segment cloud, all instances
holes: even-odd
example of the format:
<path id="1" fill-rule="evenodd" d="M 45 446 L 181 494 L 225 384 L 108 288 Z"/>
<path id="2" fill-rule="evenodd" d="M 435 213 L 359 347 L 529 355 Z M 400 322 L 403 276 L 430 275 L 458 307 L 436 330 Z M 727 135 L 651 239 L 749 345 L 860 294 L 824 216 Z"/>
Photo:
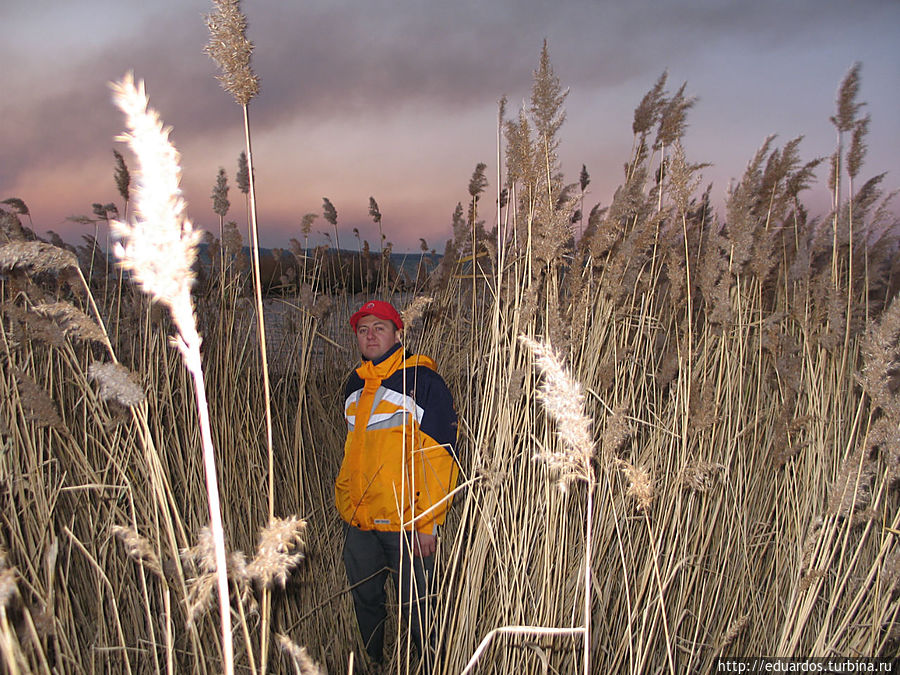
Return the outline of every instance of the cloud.
<path id="1" fill-rule="evenodd" d="M 472 166 L 493 156 L 492 128 L 500 95 L 509 96 L 508 116 L 528 99 L 543 39 L 548 39 L 552 64 L 563 85 L 572 89 L 562 151 L 576 172 L 586 162 L 599 192 L 601 166 L 620 167 L 628 150 L 632 110 L 660 74 L 668 69 L 670 90 L 688 81 L 688 94 L 701 98 L 690 116 L 690 135 L 707 155 L 697 159 L 722 163 L 724 152 L 743 157 L 729 172 L 739 173 L 748 156 L 768 133 L 806 133 L 811 119 L 827 129 L 836 86 L 854 59 L 864 61 L 862 97 L 872 102 L 873 131 L 888 135 L 871 144 L 873 155 L 897 144 L 898 124 L 887 116 L 896 108 L 898 72 L 892 27 L 900 23 L 900 5 L 893 1 L 761 0 L 750 2 L 633 0 L 628 3 L 604 3 L 593 0 L 458 0 L 451 2 L 376 0 L 242 0 L 262 92 L 250 105 L 252 130 L 259 141 L 260 167 L 271 166 L 296 183 L 310 182 L 313 171 L 321 193 L 327 180 L 336 186 L 325 193 L 338 200 L 345 175 L 352 175 L 363 213 L 369 191 L 388 207 L 397 200 L 379 179 L 389 171 L 406 171 L 418 161 L 417 179 L 464 185 Z M 130 70 L 146 82 L 152 105 L 174 129 L 172 139 L 185 156 L 186 178 L 205 200 L 217 166 L 224 164 L 231 175 L 242 127 L 242 112 L 216 81 L 216 66 L 202 51 L 209 37 L 202 16 L 213 8 L 207 0 L 164 0 L 137 8 L 110 0 L 85 0 L 76 7 L 60 0 L 17 5 L 5 19 L 16 38 L 0 45 L 0 59 L 22 65 L 0 75 L 5 92 L 14 92 L 0 100 L 3 140 L 0 144 L 0 192 L 33 180 L 49 167 L 56 176 L 94 166 L 113 166 L 111 152 L 123 124 L 110 99 L 107 83 Z M 432 208 L 449 214 L 455 198 Z M 377 151 L 377 161 L 359 157 Z M 282 202 L 270 208 L 290 212 Z"/>
<path id="2" fill-rule="evenodd" d="M 555 67 L 565 83 L 590 88 L 610 87 L 638 79 L 646 87 L 668 66 L 678 80 L 677 65 L 713 45 L 724 48 L 737 42 L 767 48 L 813 39 L 819 26 L 841 23 L 844 30 L 866 14 L 859 6 L 878 8 L 886 4 L 872 0 L 852 5 L 822 1 L 726 3 L 697 0 L 665 4 L 646 1 L 627 3 L 597 3 L 590 0 L 559 2 L 532 0 L 509 2 L 396 3 L 391 0 L 332 0 L 294 4 L 265 0 L 245 0 L 242 6 L 249 19 L 249 36 L 256 44 L 253 65 L 261 80 L 261 95 L 252 105 L 255 123 L 269 129 L 297 117 L 315 122 L 336 117 L 388 114 L 411 105 L 451 113 L 509 95 L 512 107 L 526 97 L 543 38 L 548 38 Z M 13 132 L 4 151 L 1 179 L 8 181 L 16 164 L 34 161 L 50 150 L 58 160 L 75 159 L 116 132 L 117 116 L 110 106 L 106 83 L 130 70 L 147 81 L 152 101 L 179 135 L 215 134 L 232 125 L 237 114 L 213 79 L 216 67 L 201 51 L 208 37 L 202 15 L 211 8 L 207 3 L 170 3 L 145 19 L 140 30 L 95 37 L 97 49 L 72 52 L 53 82 L 31 83 L 42 97 L 4 111 L 5 125 Z"/>
<path id="3" fill-rule="evenodd" d="M 56 69 L 39 70 L 41 77 L 32 82 L 30 95 L 7 102 L 4 112 L 4 125 L 7 136 L 0 152 L 0 183 L 12 183 L 21 168 L 33 164 L 51 164 L 72 162 L 97 152 L 108 152 L 115 144 L 114 137 L 122 130 L 121 116 L 112 104 L 108 84 L 132 69 L 138 78 L 146 80 L 152 104 L 163 113 L 166 122 L 188 133 L 204 129 L 203 120 L 215 119 L 220 113 L 224 124 L 223 107 L 210 102 L 217 85 L 211 79 L 212 65 L 205 62 L 197 44 L 197 37 L 203 34 L 177 20 L 149 25 L 138 37 L 112 38 L 97 48 L 71 54 L 69 62 Z"/>

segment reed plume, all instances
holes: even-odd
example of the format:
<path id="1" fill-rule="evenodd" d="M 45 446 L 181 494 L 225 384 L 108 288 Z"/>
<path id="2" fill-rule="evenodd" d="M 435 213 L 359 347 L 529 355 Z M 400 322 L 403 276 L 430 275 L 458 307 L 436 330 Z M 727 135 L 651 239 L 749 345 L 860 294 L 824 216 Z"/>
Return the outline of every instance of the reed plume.
<path id="1" fill-rule="evenodd" d="M 14 365 L 11 369 L 17 383 L 19 395 L 19 402 L 24 413 L 24 419 L 40 427 L 51 427 L 59 431 L 64 432 L 66 428 L 59 414 L 57 405 L 46 391 L 39 385 L 25 372 Z"/>
<path id="2" fill-rule="evenodd" d="M 106 344 L 106 334 L 96 322 L 91 319 L 83 312 L 67 302 L 48 302 L 36 304 L 33 309 L 38 314 L 55 322 L 66 335 L 83 342 L 95 342 L 101 344 Z"/>
<path id="3" fill-rule="evenodd" d="M 273 519 L 275 507 L 273 428 L 271 405 L 271 389 L 268 360 L 266 330 L 262 292 L 254 167 L 250 129 L 249 102 L 259 93 L 259 81 L 249 64 L 254 45 L 246 37 L 247 19 L 240 9 L 239 0 L 212 0 L 217 11 L 205 17 L 211 38 L 204 51 L 218 64 L 222 72 L 219 79 L 224 89 L 233 95 L 243 112 L 245 148 L 239 159 L 238 184 L 248 197 L 248 212 L 250 223 L 250 235 L 254 297 L 256 309 L 258 345 L 261 354 L 265 412 L 268 473 L 268 517 Z M 267 636 L 264 630 L 262 650 L 263 656 L 262 671 L 266 669 Z M 268 612 L 264 612 L 263 625 L 268 623 Z M 242 176 L 245 164 L 246 172 Z"/>
<path id="4" fill-rule="evenodd" d="M 242 151 L 239 156 L 238 161 L 238 167 L 235 178 L 237 186 L 242 193 L 246 195 L 249 193 L 250 187 L 250 172 L 248 164 L 248 159 L 246 151 Z"/>
<path id="5" fill-rule="evenodd" d="M 93 362 L 88 369 L 88 375 L 90 379 L 97 382 L 99 386 L 99 396 L 105 401 L 114 400 L 126 407 L 142 404 L 146 399 L 144 392 L 137 381 L 137 376 L 122 365 L 117 363 L 107 363 Z"/>
<path id="6" fill-rule="evenodd" d="M 0 271 L 7 272 L 15 269 L 19 269 L 33 273 L 50 272 L 60 272 L 67 269 L 78 267 L 78 260 L 73 252 L 40 241 L 12 241 L 0 247 Z"/>
<path id="7" fill-rule="evenodd" d="M 720 648 L 720 653 L 733 643 L 747 628 L 750 623 L 750 613 L 745 613 L 732 623 L 729 626 L 722 640 L 722 644 Z"/>
<path id="8" fill-rule="evenodd" d="M 212 531 L 208 526 L 204 526 L 200 530 L 195 544 L 179 551 L 179 556 L 182 561 L 192 566 L 200 573 L 207 573 L 215 571 L 216 565 L 215 543 Z"/>
<path id="9" fill-rule="evenodd" d="M 159 558 L 150 542 L 132 527 L 114 525 L 111 529 L 111 533 L 125 545 L 127 554 L 131 559 L 142 564 L 144 568 L 161 579 L 165 579 Z"/>
<path id="10" fill-rule="evenodd" d="M 204 50 L 219 66 L 222 72 L 218 78 L 223 88 L 233 96 L 238 104 L 245 106 L 259 93 L 259 82 L 250 65 L 253 44 L 246 37 L 247 20 L 240 8 L 239 0 L 212 0 L 217 11 L 205 17 L 210 34 L 210 40 Z"/>
<path id="11" fill-rule="evenodd" d="M 123 200 L 127 203 L 130 197 L 130 174 L 126 164 L 122 155 L 119 151 L 114 149 L 113 152 L 116 162 L 116 169 L 114 173 L 114 179 L 118 191 Z"/>
<path id="12" fill-rule="evenodd" d="M 422 319 L 428 307 L 434 302 L 434 298 L 429 296 L 417 296 L 401 313 L 401 318 L 406 329 L 412 326 Z"/>
<path id="13" fill-rule="evenodd" d="M 580 384 L 574 380 L 563 366 L 560 358 L 549 343 L 541 343 L 521 334 L 518 338 L 531 352 L 543 376 L 538 395 L 548 413 L 557 423 L 558 433 L 563 445 L 563 451 L 541 449 L 536 458 L 542 460 L 559 473 L 559 486 L 564 492 L 572 479 L 586 481 L 585 549 L 583 569 L 583 611 L 582 615 L 583 675 L 589 675 L 591 668 L 591 657 L 592 567 L 590 558 L 593 542 L 593 516 L 594 470 L 591 462 L 595 446 L 590 430 L 591 422 L 584 410 L 584 399 Z"/>
<path id="14" fill-rule="evenodd" d="M 606 420 L 606 424 L 600 439 L 600 446 L 602 450 L 602 454 L 605 461 L 611 460 L 634 431 L 625 414 L 627 409 L 624 404 L 619 404 L 611 413 Z"/>
<path id="15" fill-rule="evenodd" d="M 671 145 L 684 136 L 687 128 L 687 112 L 696 104 L 696 98 L 685 96 L 686 83 L 684 83 L 675 94 L 665 100 L 659 111 L 659 124 L 655 147 L 664 148 Z"/>
<path id="16" fill-rule="evenodd" d="M 628 482 L 626 494 L 635 500 L 637 509 L 643 512 L 647 512 L 651 506 L 656 496 L 655 484 L 651 472 L 646 468 L 620 459 L 615 462 L 620 468 Z"/>
<path id="17" fill-rule="evenodd" d="M 590 430 L 591 422 L 584 412 L 584 397 L 580 384 L 573 379 L 562 365 L 561 359 L 550 344 L 538 342 L 526 336 L 520 336 L 519 340 L 530 350 L 543 377 L 537 394 L 548 413 L 557 422 L 557 432 L 563 446 L 562 450 L 542 448 L 534 459 L 545 460 L 551 468 L 558 472 L 561 490 L 565 488 L 572 479 L 591 481 L 593 473 L 591 462 L 594 452 L 594 442 Z"/>
<path id="18" fill-rule="evenodd" d="M 235 221 L 227 221 L 223 227 L 223 244 L 226 255 L 230 258 L 239 257 L 243 251 L 243 239 Z"/>
<path id="19" fill-rule="evenodd" d="M 253 560 L 247 565 L 246 572 L 252 578 L 256 579 L 265 587 L 270 587 L 275 581 L 284 586 L 291 571 L 304 557 L 304 533 L 306 522 L 294 516 L 286 519 L 273 518 L 261 533 L 257 552 Z"/>
<path id="20" fill-rule="evenodd" d="M 170 128 L 164 128 L 157 113 L 149 108 L 143 81 L 135 85 L 132 74 L 112 86 L 116 104 L 126 116 L 128 131 L 117 139 L 128 143 L 138 158 L 140 165 L 136 195 L 135 224 L 111 221 L 112 232 L 118 238 L 114 251 L 121 267 L 129 272 L 144 292 L 170 309 L 173 320 L 187 342 L 197 342 L 190 292 L 195 278 L 192 269 L 202 235 L 185 216 L 185 203 L 181 195 L 179 155 L 168 139 Z"/>
<path id="21" fill-rule="evenodd" d="M 201 434 L 211 528 L 215 542 L 216 572 L 225 670 L 230 675 L 234 669 L 228 593 L 227 569 L 215 457 L 210 427 L 200 349 L 201 339 L 194 320 L 191 287 L 194 281 L 192 267 L 202 235 L 185 216 L 185 202 L 181 197 L 179 155 L 169 141 L 169 128 L 164 128 L 156 111 L 150 109 L 143 82 L 136 84 L 130 72 L 119 82 L 112 85 L 115 103 L 125 115 L 128 131 L 118 138 L 128 143 L 138 159 L 135 218 L 133 225 L 113 220 L 111 228 L 118 239 L 114 251 L 119 263 L 148 295 L 168 307 L 177 331 L 174 342 L 194 380 Z"/>
<path id="22" fill-rule="evenodd" d="M 65 334 L 57 323 L 23 307 L 19 306 L 9 301 L 0 305 L 4 314 L 11 320 L 12 335 L 25 337 L 29 340 L 62 348 L 65 342 Z"/>
<path id="23" fill-rule="evenodd" d="M 632 127 L 633 135 L 645 137 L 656 124 L 659 118 L 662 107 L 665 103 L 665 87 L 668 76 L 668 72 L 663 72 L 652 87 L 644 96 L 638 106 L 634 109 Z"/>
<path id="24" fill-rule="evenodd" d="M 311 658 L 306 648 L 298 645 L 286 635 L 278 633 L 277 638 L 279 645 L 288 657 L 293 665 L 297 675 L 325 675 L 326 671 L 317 663 Z"/>
<path id="25" fill-rule="evenodd" d="M 222 220 L 227 215 L 230 205 L 228 198 L 228 189 L 227 176 L 224 169 L 220 167 L 217 175 L 216 182 L 211 196 L 213 203 L 213 210 Z"/>
<path id="26" fill-rule="evenodd" d="M 12 197 L 3 200 L 1 203 L 11 207 L 14 212 L 21 215 L 30 216 L 30 211 L 23 199 Z"/>
<path id="27" fill-rule="evenodd" d="M 856 122 L 857 114 L 864 104 L 856 101 L 861 84 L 860 72 L 861 68 L 861 63 L 854 63 L 845 76 L 838 90 L 836 114 L 829 118 L 839 132 L 848 132 L 852 130 Z"/>
<path id="28" fill-rule="evenodd" d="M 702 460 L 691 463 L 684 467 L 680 473 L 677 481 L 685 488 L 700 493 L 706 493 L 712 490 L 719 481 L 721 475 L 726 468 L 723 464 L 710 462 Z"/>

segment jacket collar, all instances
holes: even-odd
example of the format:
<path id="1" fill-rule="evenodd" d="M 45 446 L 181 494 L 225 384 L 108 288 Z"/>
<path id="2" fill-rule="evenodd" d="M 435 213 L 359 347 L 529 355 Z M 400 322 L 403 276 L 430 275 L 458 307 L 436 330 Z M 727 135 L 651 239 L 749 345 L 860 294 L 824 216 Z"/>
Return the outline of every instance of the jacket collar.
<path id="1" fill-rule="evenodd" d="M 361 365 L 356 369 L 356 373 L 364 380 L 375 380 L 380 381 L 386 379 L 395 372 L 402 367 L 423 366 L 436 371 L 436 365 L 432 359 L 423 355 L 410 355 L 404 352 L 402 345 L 398 342 L 382 356 L 372 361 L 368 360 L 363 360 Z"/>
<path id="2" fill-rule="evenodd" d="M 401 342 L 396 342 L 392 347 L 387 350 L 384 354 L 377 358 L 371 361 L 376 366 L 390 358 L 393 354 L 402 348 Z"/>
<path id="3" fill-rule="evenodd" d="M 383 355 L 377 359 L 373 360 L 363 360 L 361 365 L 356 370 L 357 374 L 364 380 L 382 380 L 386 378 L 396 370 L 404 360 L 404 354 L 401 343 L 398 342 Z"/>

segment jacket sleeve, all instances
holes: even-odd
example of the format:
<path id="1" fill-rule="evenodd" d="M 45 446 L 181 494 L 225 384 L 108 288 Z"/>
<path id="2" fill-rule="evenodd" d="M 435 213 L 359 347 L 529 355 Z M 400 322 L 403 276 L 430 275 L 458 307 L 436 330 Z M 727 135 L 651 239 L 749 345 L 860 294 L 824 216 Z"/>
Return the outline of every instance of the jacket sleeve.
<path id="1" fill-rule="evenodd" d="M 436 527 L 444 522 L 451 500 L 445 498 L 456 486 L 459 469 L 456 454 L 458 420 L 451 393 L 442 378 L 430 369 L 427 385 L 418 401 L 424 411 L 419 427 L 419 431 L 413 463 L 416 513 L 428 513 L 415 521 L 415 529 L 424 533 L 433 533 Z"/>

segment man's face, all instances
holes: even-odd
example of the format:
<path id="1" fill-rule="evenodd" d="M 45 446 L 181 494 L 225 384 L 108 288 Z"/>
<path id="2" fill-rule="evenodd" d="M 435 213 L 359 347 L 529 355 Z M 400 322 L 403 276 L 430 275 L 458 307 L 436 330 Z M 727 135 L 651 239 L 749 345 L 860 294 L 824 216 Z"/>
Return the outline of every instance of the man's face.
<path id="1" fill-rule="evenodd" d="M 381 319 L 373 315 L 367 315 L 358 320 L 356 334 L 360 352 L 365 359 L 374 360 L 386 353 L 390 348 L 400 340 L 400 333 L 392 321 Z"/>

